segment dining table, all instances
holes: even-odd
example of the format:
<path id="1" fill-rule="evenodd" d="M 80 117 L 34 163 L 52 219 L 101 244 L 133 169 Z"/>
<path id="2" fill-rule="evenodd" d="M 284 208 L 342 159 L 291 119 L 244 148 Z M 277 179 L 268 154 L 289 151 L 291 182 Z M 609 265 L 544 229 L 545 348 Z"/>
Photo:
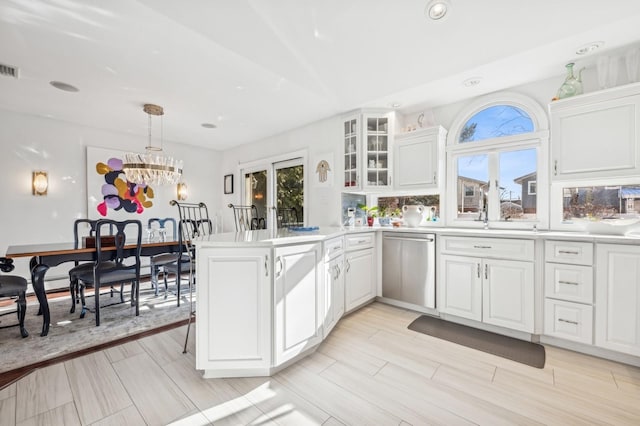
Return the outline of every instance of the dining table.
<path id="1" fill-rule="evenodd" d="M 29 265 L 34 292 L 40 305 L 39 314 L 43 315 L 43 322 L 41 336 L 47 336 L 51 318 L 45 288 L 45 275 L 50 268 L 66 262 L 85 261 L 96 261 L 96 247 L 78 247 L 72 241 L 64 243 L 53 243 L 18 245 L 12 245 L 8 247 L 5 256 L 9 258 L 18 258 L 31 257 Z M 179 239 L 145 240 L 141 245 L 141 257 L 152 256 L 163 253 L 177 253 L 184 250 Z M 124 250 L 133 252 L 137 246 L 136 242 L 127 243 L 125 245 Z M 115 256 L 115 247 L 103 247 L 102 251 L 113 251 Z"/>

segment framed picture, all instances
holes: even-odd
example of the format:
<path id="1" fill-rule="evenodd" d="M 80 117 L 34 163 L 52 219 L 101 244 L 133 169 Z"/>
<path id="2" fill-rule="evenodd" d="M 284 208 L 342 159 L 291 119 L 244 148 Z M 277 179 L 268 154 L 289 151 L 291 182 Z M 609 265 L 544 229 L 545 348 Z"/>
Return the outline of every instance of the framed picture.
<path id="1" fill-rule="evenodd" d="M 224 176 L 224 194 L 232 194 L 234 190 L 233 187 L 233 174 L 229 174 Z"/>

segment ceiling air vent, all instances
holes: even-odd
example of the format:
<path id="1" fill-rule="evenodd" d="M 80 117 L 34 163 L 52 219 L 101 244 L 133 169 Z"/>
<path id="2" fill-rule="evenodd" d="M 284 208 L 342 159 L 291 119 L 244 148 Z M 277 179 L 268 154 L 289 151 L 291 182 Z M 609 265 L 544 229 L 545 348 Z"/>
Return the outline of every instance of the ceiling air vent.
<path id="1" fill-rule="evenodd" d="M 19 76 L 19 68 L 8 65 L 2 64 L 0 62 L 0 75 L 10 77 L 18 78 Z"/>

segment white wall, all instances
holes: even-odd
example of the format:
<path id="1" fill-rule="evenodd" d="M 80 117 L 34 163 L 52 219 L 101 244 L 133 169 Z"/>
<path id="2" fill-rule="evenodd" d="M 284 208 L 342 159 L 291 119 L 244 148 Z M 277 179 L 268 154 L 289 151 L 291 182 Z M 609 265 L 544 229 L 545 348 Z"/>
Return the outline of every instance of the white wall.
<path id="1" fill-rule="evenodd" d="M 305 171 L 305 181 L 309 183 L 305 199 L 307 203 L 308 226 L 327 226 L 340 224 L 341 164 L 342 156 L 340 137 L 341 122 L 339 117 L 332 117 L 300 128 L 253 143 L 241 146 L 224 152 L 221 165 L 222 175 L 229 174 L 234 174 L 234 193 L 229 195 L 222 195 L 222 200 L 224 219 L 224 230 L 229 231 L 235 230 L 232 211 L 226 207 L 229 203 L 238 204 L 242 203 L 240 191 L 241 185 L 239 172 L 240 164 L 269 158 L 297 151 L 306 150 L 308 161 Z M 316 164 L 312 164 L 313 160 L 330 152 L 333 156 L 333 164 L 329 164 L 334 169 L 332 186 L 319 188 L 310 183 L 316 178 L 315 171 Z M 218 179 L 222 182 L 222 176 Z"/>
<path id="2" fill-rule="evenodd" d="M 40 243 L 67 242 L 73 240 L 73 223 L 75 219 L 87 217 L 86 147 L 91 146 L 128 151 L 143 151 L 147 143 L 146 138 L 85 127 L 55 120 L 0 110 L 0 168 L 2 172 L 0 222 L 0 253 L 4 254 L 9 245 Z M 184 160 L 184 180 L 188 183 L 189 195 L 188 202 L 205 202 L 213 213 L 219 210 L 221 188 L 220 167 L 220 154 L 214 151 L 164 141 L 165 153 Z M 168 205 L 169 200 L 175 198 L 175 185 L 158 189 L 153 208 L 147 210 L 150 215 L 161 217 L 177 217 L 176 208 Z M 48 195 L 39 197 L 31 195 L 31 173 L 35 170 L 48 171 L 49 179 Z M 15 272 L 28 277 L 27 259 L 20 259 L 15 261 L 18 267 Z M 47 274 L 52 277 L 64 273 L 64 268 L 54 268 Z"/>

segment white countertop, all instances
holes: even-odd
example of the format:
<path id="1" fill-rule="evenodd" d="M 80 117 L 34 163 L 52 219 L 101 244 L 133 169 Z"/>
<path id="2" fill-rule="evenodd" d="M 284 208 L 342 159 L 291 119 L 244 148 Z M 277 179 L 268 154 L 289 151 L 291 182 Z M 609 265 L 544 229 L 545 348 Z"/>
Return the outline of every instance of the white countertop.
<path id="1" fill-rule="evenodd" d="M 619 244 L 640 244 L 640 233 L 635 233 L 624 235 L 613 235 L 591 234 L 584 232 L 546 231 L 494 229 L 453 228 L 449 227 L 425 226 L 413 228 L 403 227 L 396 228 L 375 226 L 373 227 L 363 226 L 361 227 L 321 227 L 317 230 L 296 232 L 285 229 L 273 230 L 262 230 L 214 234 L 195 240 L 196 247 L 240 247 L 244 246 L 265 247 L 320 241 L 350 233 L 369 232 L 388 232 L 433 233 L 441 235 L 485 237 L 490 238 L 515 238 L 534 239 L 567 240 Z"/>

